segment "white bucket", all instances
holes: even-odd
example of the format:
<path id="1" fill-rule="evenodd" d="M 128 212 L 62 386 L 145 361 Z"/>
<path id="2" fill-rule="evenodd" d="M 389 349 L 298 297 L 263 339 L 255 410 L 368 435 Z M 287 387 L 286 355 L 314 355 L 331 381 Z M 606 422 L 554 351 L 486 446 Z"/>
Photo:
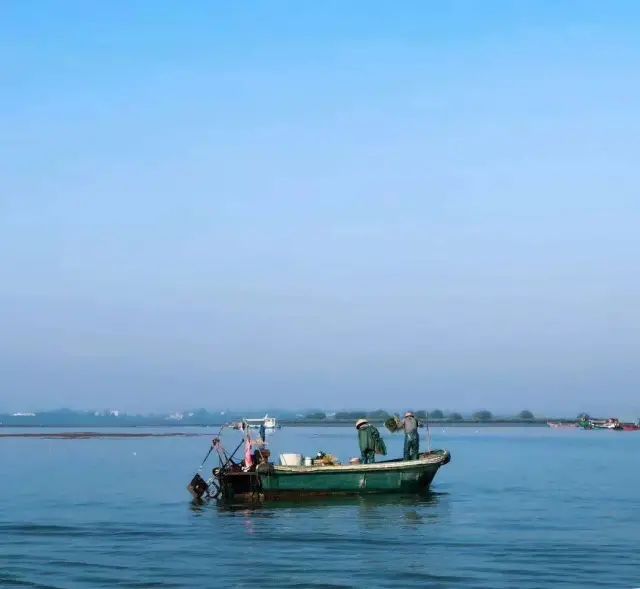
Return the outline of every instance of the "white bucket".
<path id="1" fill-rule="evenodd" d="M 313 462 L 313 459 L 310 457 L 305 457 L 304 461 L 304 465 L 307 466 L 312 466 Z"/>
<path id="2" fill-rule="evenodd" d="M 303 458 L 301 454 L 286 453 L 280 455 L 280 459 L 281 465 L 288 466 L 301 466 Z"/>

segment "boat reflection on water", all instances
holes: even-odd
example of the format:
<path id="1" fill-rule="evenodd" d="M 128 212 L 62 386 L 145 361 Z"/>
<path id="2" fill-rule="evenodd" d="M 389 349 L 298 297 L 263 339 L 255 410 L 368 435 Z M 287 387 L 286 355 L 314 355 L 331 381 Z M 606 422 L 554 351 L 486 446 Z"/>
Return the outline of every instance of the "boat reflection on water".
<path id="1" fill-rule="evenodd" d="M 303 500 L 280 500 L 249 503 L 245 502 L 231 503 L 223 500 L 205 501 L 194 499 L 191 503 L 191 509 L 194 513 L 203 514 L 212 510 L 220 515 L 235 516 L 245 516 L 255 518 L 271 518 L 286 510 L 294 510 L 298 512 L 311 512 L 316 518 L 332 515 L 321 511 L 331 512 L 335 510 L 354 511 L 371 525 L 375 525 L 376 520 L 380 525 L 388 525 L 389 509 L 395 508 L 402 512 L 394 514 L 400 524 L 413 524 L 434 521 L 448 511 L 448 493 L 428 491 L 419 494 L 397 495 L 382 494 L 315 497 Z"/>
<path id="2" fill-rule="evenodd" d="M 423 493 L 403 495 L 383 494 L 310 497 L 303 500 L 276 500 L 250 503 L 244 502 L 231 503 L 220 499 L 214 503 L 209 502 L 221 510 L 230 512 L 247 510 L 254 511 L 288 509 L 321 509 L 325 508 L 354 506 L 363 507 L 396 506 L 414 506 L 437 505 L 441 498 L 448 493 L 437 493 L 430 490 Z M 194 499 L 191 504 L 196 504 Z"/>
<path id="3" fill-rule="evenodd" d="M 222 524 L 219 518 L 239 520 L 248 535 L 261 534 L 267 525 L 269 530 L 276 520 L 291 521 L 290 517 L 303 518 L 304 523 L 295 533 L 306 534 L 307 524 L 313 529 L 320 525 L 335 525 L 345 530 L 351 529 L 354 534 L 364 533 L 373 534 L 372 538 L 388 533 L 390 525 L 399 530 L 414 530 L 418 527 L 437 525 L 450 518 L 450 508 L 449 493 L 427 492 L 415 495 L 370 495 L 316 498 L 303 501 L 275 501 L 249 504 L 245 503 L 231 504 L 222 501 L 210 502 L 203 504 L 192 503 L 192 510 L 202 517 L 208 513 L 212 518 L 211 523 L 216 528 Z"/>

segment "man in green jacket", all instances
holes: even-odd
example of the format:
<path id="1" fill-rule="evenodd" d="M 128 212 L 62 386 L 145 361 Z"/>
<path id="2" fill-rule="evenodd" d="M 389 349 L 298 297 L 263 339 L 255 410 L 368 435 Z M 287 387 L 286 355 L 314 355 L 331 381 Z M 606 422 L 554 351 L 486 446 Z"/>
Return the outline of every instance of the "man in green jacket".
<path id="1" fill-rule="evenodd" d="M 361 454 L 361 463 L 366 464 L 375 463 L 375 453 L 386 455 L 386 447 L 377 428 L 369 423 L 366 419 L 359 419 L 356 423 Z"/>

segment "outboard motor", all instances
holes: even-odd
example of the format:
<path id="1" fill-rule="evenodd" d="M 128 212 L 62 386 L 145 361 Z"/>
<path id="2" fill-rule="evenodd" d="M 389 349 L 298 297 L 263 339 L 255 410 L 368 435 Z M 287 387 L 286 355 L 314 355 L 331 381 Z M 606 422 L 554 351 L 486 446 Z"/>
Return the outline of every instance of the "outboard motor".
<path id="1" fill-rule="evenodd" d="M 195 475 L 189 484 L 187 488 L 188 490 L 195 499 L 202 499 L 202 496 L 209 491 L 209 486 L 205 480 L 198 474 Z"/>

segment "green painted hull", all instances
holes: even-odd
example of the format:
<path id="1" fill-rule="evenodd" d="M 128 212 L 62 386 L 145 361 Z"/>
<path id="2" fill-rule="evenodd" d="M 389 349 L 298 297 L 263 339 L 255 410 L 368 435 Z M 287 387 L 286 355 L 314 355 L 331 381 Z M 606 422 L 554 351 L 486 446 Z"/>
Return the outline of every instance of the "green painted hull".
<path id="1" fill-rule="evenodd" d="M 276 467 L 270 472 L 260 475 L 261 494 L 266 498 L 353 494 L 388 493 L 414 493 L 424 491 L 428 488 L 440 467 L 450 461 L 450 454 L 445 451 L 436 451 L 429 454 L 424 454 L 416 461 L 390 461 L 364 465 L 301 467 Z"/>

